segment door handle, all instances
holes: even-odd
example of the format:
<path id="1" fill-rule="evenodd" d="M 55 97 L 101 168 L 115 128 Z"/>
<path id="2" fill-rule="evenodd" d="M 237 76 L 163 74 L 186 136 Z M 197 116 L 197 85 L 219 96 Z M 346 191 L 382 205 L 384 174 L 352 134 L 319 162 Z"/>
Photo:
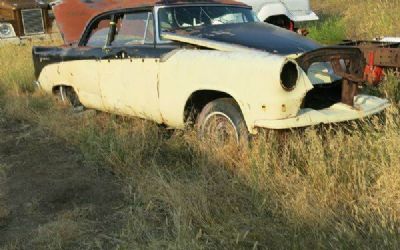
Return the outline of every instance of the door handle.
<path id="1" fill-rule="evenodd" d="M 107 54 L 111 52 L 111 47 L 108 46 L 104 46 L 102 49 L 103 52 Z"/>

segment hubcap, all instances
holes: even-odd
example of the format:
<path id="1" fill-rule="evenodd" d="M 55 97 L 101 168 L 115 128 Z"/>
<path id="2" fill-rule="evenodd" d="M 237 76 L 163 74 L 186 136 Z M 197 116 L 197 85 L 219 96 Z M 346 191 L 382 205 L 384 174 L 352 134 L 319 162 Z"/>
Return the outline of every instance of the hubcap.
<path id="1" fill-rule="evenodd" d="M 233 122 L 229 117 L 222 113 L 217 112 L 209 115 L 206 119 L 203 128 L 203 133 L 205 137 L 212 140 L 220 145 L 228 145 L 232 143 L 238 144 L 239 140 L 237 130 Z"/>

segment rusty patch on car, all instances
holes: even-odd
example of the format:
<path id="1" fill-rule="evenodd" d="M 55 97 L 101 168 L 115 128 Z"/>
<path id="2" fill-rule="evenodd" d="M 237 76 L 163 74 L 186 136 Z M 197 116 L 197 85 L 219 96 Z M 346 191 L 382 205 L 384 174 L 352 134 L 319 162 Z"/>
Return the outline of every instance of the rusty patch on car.
<path id="1" fill-rule="evenodd" d="M 384 78 L 384 69 L 393 69 L 398 72 L 400 65 L 400 43 L 383 43 L 372 41 L 350 41 L 337 47 L 328 47 L 306 53 L 298 58 L 297 61 L 304 71 L 306 72 L 313 63 L 318 62 L 327 62 L 331 63 L 335 74 L 343 78 L 341 92 L 341 102 L 353 106 L 354 104 L 354 98 L 358 93 L 358 86 L 363 83 L 374 85 L 378 85 Z"/>
<path id="2" fill-rule="evenodd" d="M 162 5 L 166 4 L 171 5 L 185 4 L 189 3 L 193 4 L 193 2 L 197 3 L 216 4 L 224 4 L 242 6 L 248 6 L 242 3 L 230 0 L 206 0 L 200 1 L 178 0 L 173 1 L 163 0 L 60 0 L 53 3 L 53 8 L 58 26 L 66 44 L 77 44 L 88 22 L 94 17 L 105 12 L 121 9 L 153 7 L 157 5 Z"/>
<path id="3" fill-rule="evenodd" d="M 307 73 L 312 64 L 322 62 L 326 62 L 331 64 L 335 74 L 343 78 L 342 83 L 341 102 L 354 107 L 354 98 L 358 93 L 358 86 L 366 81 L 364 71 L 366 67 L 366 61 L 364 57 L 364 53 L 358 48 L 354 47 L 327 47 L 306 53 L 298 58 L 296 60 L 301 68 Z"/>
<path id="4" fill-rule="evenodd" d="M 363 52 L 367 65 L 365 72 L 367 80 L 376 84 L 380 82 L 383 78 L 385 74 L 385 71 L 390 70 L 394 71 L 400 77 L 400 43 L 396 42 L 374 41 L 346 41 L 340 45 L 357 47 Z"/>

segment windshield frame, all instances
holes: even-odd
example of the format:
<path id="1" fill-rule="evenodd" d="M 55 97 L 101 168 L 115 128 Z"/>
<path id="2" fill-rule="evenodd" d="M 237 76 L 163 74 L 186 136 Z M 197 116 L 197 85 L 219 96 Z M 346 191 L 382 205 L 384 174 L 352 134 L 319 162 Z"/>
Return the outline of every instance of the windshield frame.
<path id="1" fill-rule="evenodd" d="M 225 4 L 183 4 L 181 5 L 177 5 L 155 6 L 154 9 L 154 21 L 156 25 L 156 30 L 155 34 L 156 40 L 156 44 L 167 44 L 172 42 L 173 41 L 162 39 L 161 36 L 161 28 L 159 24 L 159 15 L 158 11 L 161 9 L 165 8 L 186 7 L 230 7 L 247 9 L 251 11 L 253 11 L 251 6 L 245 7 L 247 6 L 241 6 Z M 257 22 L 260 20 L 256 20 Z M 257 17 L 256 14 L 255 17 Z"/>

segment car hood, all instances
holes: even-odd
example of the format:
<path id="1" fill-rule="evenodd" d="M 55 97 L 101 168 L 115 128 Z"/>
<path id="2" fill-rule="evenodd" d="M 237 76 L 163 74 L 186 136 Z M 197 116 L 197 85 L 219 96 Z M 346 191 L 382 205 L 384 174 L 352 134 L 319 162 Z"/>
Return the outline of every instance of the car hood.
<path id="1" fill-rule="evenodd" d="M 182 35 L 200 38 L 220 42 L 238 45 L 250 48 L 277 54 L 284 55 L 303 53 L 317 49 L 322 47 L 322 46 L 311 40 L 299 35 L 294 32 L 268 24 L 259 22 L 254 23 L 232 24 L 227 24 L 208 26 L 200 26 L 198 27 L 181 29 L 169 32 Z"/>

